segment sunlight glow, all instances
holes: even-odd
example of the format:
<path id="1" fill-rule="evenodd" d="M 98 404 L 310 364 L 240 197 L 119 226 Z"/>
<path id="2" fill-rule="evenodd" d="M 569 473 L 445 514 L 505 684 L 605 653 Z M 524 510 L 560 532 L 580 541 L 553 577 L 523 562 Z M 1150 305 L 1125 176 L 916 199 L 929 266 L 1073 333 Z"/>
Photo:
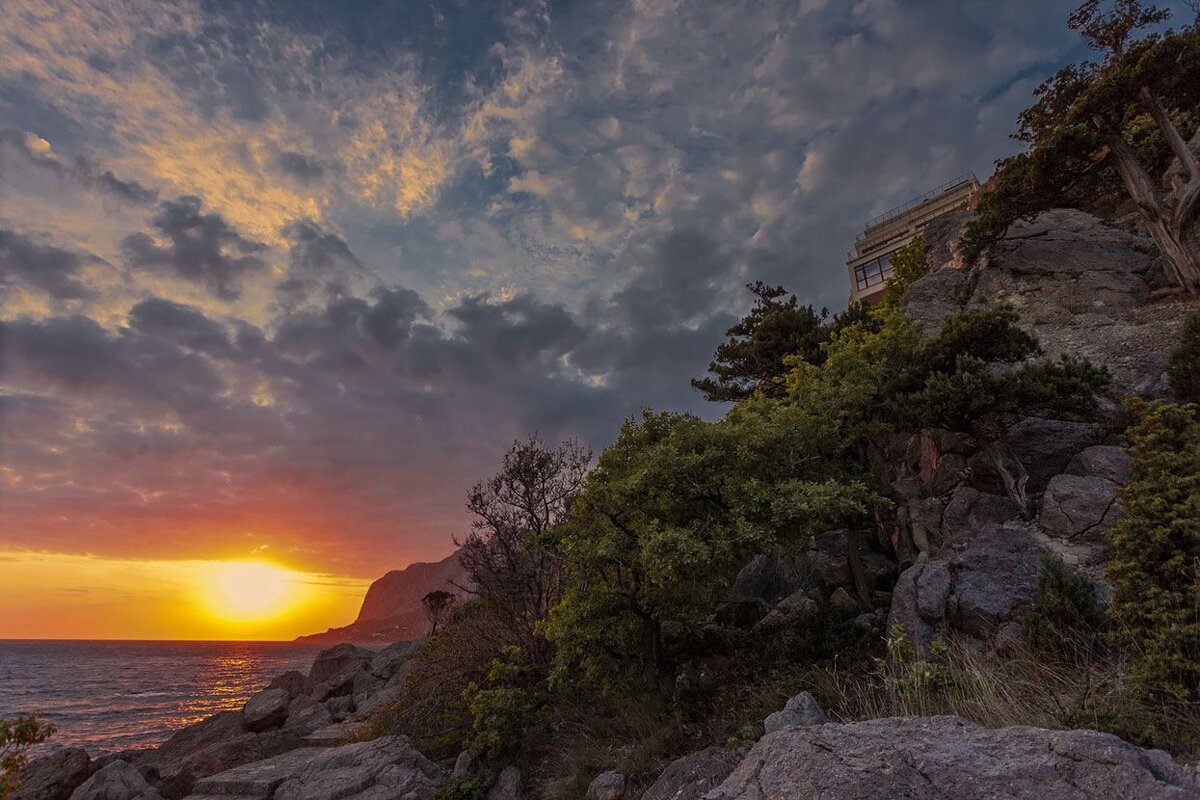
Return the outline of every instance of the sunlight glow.
<path id="1" fill-rule="evenodd" d="M 208 604 L 210 612 L 223 619 L 241 621 L 259 620 L 283 615 L 303 597 L 305 588 L 301 581 L 302 575 L 265 562 L 226 562 L 214 564 Z"/>

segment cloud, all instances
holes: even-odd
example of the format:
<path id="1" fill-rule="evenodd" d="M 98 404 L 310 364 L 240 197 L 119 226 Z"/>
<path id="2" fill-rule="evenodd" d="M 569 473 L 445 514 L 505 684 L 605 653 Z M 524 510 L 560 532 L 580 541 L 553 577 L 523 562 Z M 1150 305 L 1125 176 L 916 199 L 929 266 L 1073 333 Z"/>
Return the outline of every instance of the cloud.
<path id="1" fill-rule="evenodd" d="M 46 170 L 61 178 L 71 179 L 88 188 L 94 189 L 117 200 L 136 205 L 148 205 L 156 202 L 158 191 L 148 188 L 134 180 L 127 180 L 116 177 L 110 169 L 100 172 L 98 167 L 82 155 L 69 163 L 62 160 L 52 151 L 50 143 L 33 133 L 11 129 L 0 130 L 0 145 L 7 145 L 33 165 Z"/>
<path id="2" fill-rule="evenodd" d="M 43 291 L 56 300 L 90 299 L 95 293 L 83 280 L 82 272 L 86 264 L 99 261 L 93 257 L 86 256 L 37 241 L 29 237 L 10 230 L 0 229 L 0 286 L 10 286 L 17 283 Z"/>
<path id="3" fill-rule="evenodd" d="M 262 255 L 267 249 L 264 244 L 245 238 L 216 213 L 202 213 L 202 201 L 196 196 L 185 196 L 161 205 L 152 225 L 168 240 L 164 246 L 145 233 L 130 234 L 122 240 L 122 248 L 129 265 L 135 268 L 162 271 L 202 284 L 217 297 L 223 300 L 238 299 L 243 277 L 266 269 L 266 262 Z"/>

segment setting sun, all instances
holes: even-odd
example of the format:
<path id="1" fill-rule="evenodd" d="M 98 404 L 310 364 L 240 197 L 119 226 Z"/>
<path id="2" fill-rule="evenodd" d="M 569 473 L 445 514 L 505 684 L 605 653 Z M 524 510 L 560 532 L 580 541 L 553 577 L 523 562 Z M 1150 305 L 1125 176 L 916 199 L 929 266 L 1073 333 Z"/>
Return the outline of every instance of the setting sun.
<path id="1" fill-rule="evenodd" d="M 299 574 L 267 563 L 257 562 L 232 562 L 216 565 L 210 601 L 211 611 L 218 616 L 233 620 L 258 620 L 282 614 L 297 598 L 302 588 L 298 581 Z"/>

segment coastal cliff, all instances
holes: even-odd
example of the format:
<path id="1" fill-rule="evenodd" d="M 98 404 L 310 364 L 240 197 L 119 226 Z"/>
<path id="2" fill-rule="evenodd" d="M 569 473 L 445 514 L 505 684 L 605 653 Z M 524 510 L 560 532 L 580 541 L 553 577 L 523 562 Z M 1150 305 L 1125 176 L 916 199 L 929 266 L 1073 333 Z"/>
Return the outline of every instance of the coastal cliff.
<path id="1" fill-rule="evenodd" d="M 300 643 L 387 643 L 423 637 L 429 631 L 430 625 L 421 604 L 422 598 L 431 591 L 442 590 L 461 595 L 461 586 L 465 585 L 465 573 L 455 552 L 441 561 L 414 563 L 401 570 L 393 570 L 373 582 L 369 587 L 355 622 L 345 626 L 332 628 L 324 632 L 299 637 L 295 640 Z"/>

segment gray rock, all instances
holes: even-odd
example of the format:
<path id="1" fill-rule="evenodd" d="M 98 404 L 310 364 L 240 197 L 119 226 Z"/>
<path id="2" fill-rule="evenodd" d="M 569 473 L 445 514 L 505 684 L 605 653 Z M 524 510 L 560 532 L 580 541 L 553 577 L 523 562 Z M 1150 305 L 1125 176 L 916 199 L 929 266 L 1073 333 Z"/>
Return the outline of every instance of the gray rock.
<path id="1" fill-rule="evenodd" d="M 358 667 L 371 662 L 375 654 L 370 650 L 350 644 L 339 644 L 321 651 L 314 660 L 309 673 L 309 679 L 316 683 L 322 683 L 341 674 L 349 667 Z"/>
<path id="2" fill-rule="evenodd" d="M 586 795 L 587 800 L 621 800 L 625 797 L 627 781 L 623 774 L 613 771 L 606 771 L 597 776 L 588 787 Z"/>
<path id="3" fill-rule="evenodd" d="M 933 555 L 937 553 L 943 540 L 942 525 L 944 510 L 944 501 L 937 497 L 910 500 L 907 504 L 907 523 L 916 551 Z"/>
<path id="4" fill-rule="evenodd" d="M 1132 477 L 1130 456 L 1124 448 L 1112 445 L 1096 445 L 1086 448 L 1074 456 L 1066 467 L 1065 472 L 1072 475 L 1102 478 L 1118 485 L 1127 484 Z"/>
<path id="5" fill-rule="evenodd" d="M 830 606 L 845 614 L 856 614 L 861 610 L 858 601 L 844 588 L 837 588 L 830 597 Z"/>
<path id="6" fill-rule="evenodd" d="M 242 710 L 245 727 L 252 732 L 260 732 L 281 726 L 286 720 L 288 716 L 288 709 L 290 697 L 284 688 L 278 687 L 265 689 L 255 694 L 247 701 Z"/>
<path id="7" fill-rule="evenodd" d="M 486 795 L 485 800 L 521 800 L 521 772 L 516 766 L 507 766 L 500 773 L 495 782 Z"/>
<path id="8" fill-rule="evenodd" d="M 782 600 L 761 620 L 753 626 L 755 630 L 768 630 L 791 625 L 811 614 L 815 613 L 819 610 L 817 602 L 807 595 L 804 590 L 798 590 Z"/>
<path id="9" fill-rule="evenodd" d="M 1122 509 L 1117 498 L 1115 484 L 1104 478 L 1061 474 L 1051 479 L 1043 496 L 1039 522 L 1040 527 L 1050 536 L 1064 539 L 1103 542 L 1105 533 L 1116 524 Z"/>
<path id="10" fill-rule="evenodd" d="M 764 727 L 767 734 L 787 727 L 800 727 L 823 724 L 828 721 L 826 714 L 811 694 L 806 691 L 798 694 L 789 699 L 782 710 L 770 714 L 764 721 Z"/>
<path id="11" fill-rule="evenodd" d="M 474 753 L 469 750 L 463 750 L 457 757 L 451 775 L 452 778 L 458 779 L 466 777 L 471 771 L 474 765 L 476 759 Z"/>
<path id="12" fill-rule="evenodd" d="M 719 747 L 710 747 L 675 760 L 663 771 L 655 782 L 642 796 L 641 800 L 700 800 L 704 794 L 722 783 L 740 761 L 740 755 L 730 750 Z"/>
<path id="13" fill-rule="evenodd" d="M 1034 417 L 1027 417 L 1010 427 L 1006 436 L 1008 442 L 1029 473 L 1028 491 L 1032 493 L 1043 491 L 1051 477 L 1064 471 L 1073 457 L 1083 449 L 1101 442 L 1104 432 L 1102 427 L 1094 424 Z"/>
<path id="14" fill-rule="evenodd" d="M 951 625 L 960 630 L 982 638 L 988 637 L 1003 625 L 1018 618 L 1032 606 L 1036 598 L 1039 563 L 1043 548 L 1031 531 L 1022 526 L 1009 524 L 999 526 L 976 537 L 969 547 L 950 561 L 952 591 L 947 603 Z"/>
<path id="15" fill-rule="evenodd" d="M 371 673 L 383 681 L 388 682 L 398 673 L 407 667 L 411 655 L 419 645 L 419 642 L 397 642 L 380 650 L 372 657 L 369 667 Z"/>
<path id="16" fill-rule="evenodd" d="M 916 577 L 916 611 L 922 619 L 936 626 L 944 620 L 946 604 L 951 590 L 951 576 L 949 568 L 945 562 L 934 561 L 927 564 Z"/>
<path id="17" fill-rule="evenodd" d="M 963 308 L 969 297 L 971 284 L 968 274 L 964 270 L 953 268 L 945 268 L 936 270 L 911 284 L 901 302 L 901 310 L 908 315 L 926 324 L 932 330 L 938 329 L 947 317 Z"/>
<path id="18" fill-rule="evenodd" d="M 893 590 L 886 626 L 889 633 L 897 627 L 901 630 L 907 641 L 920 651 L 924 652 L 940 632 L 939 628 L 926 619 L 921 615 L 918 593 L 918 583 L 923 572 L 930 563 L 928 555 L 922 553 L 914 564 L 901 573 Z"/>
<path id="19" fill-rule="evenodd" d="M 106 765 L 77 787 L 70 796 L 70 800 L 161 800 L 161 795 L 151 787 L 136 768 L 121 760 L 117 760 Z"/>
<path id="20" fill-rule="evenodd" d="M 306 736 L 317 730 L 334 723 L 334 719 L 325 704 L 313 702 L 306 705 L 293 704 L 283 728 L 292 731 L 301 736 Z"/>
<path id="21" fill-rule="evenodd" d="M 813 572 L 813 580 L 804 582 L 807 588 L 823 587 L 827 589 L 849 584 L 852 578 L 849 565 L 847 552 L 848 532 L 842 529 L 825 531 L 814 535 L 810 543 L 808 554 L 808 561 Z"/>
<path id="22" fill-rule="evenodd" d="M 65 748 L 30 761 L 17 775 L 17 788 L 11 795 L 11 800 L 68 800 L 72 792 L 91 776 L 95 768 L 87 752 L 81 748 Z"/>
<path id="23" fill-rule="evenodd" d="M 325 705 L 336 723 L 346 720 L 355 709 L 353 697 L 343 695 L 331 698 L 325 701 Z"/>
<path id="24" fill-rule="evenodd" d="M 893 798 L 975 800 L 1099 800 L 1103 798 L 1138 798 L 1142 800 L 1193 800 L 1200 796 L 1200 772 L 1174 763 L 1166 753 L 1138 748 L 1110 735 L 1089 731 L 1053 731 L 1023 726 L 990 730 L 955 716 L 895 718 L 782 730 L 762 738 L 721 786 L 705 795 L 708 800 L 860 800 L 864 798 Z"/>
<path id="25" fill-rule="evenodd" d="M 303 749 L 207 777 L 197 783 L 196 794 L 201 795 L 261 798 L 271 797 L 277 800 L 328 800 L 332 798 L 354 798 L 358 800 L 384 800 L 388 798 L 409 798 L 413 800 L 430 800 L 442 777 L 440 770 L 415 750 L 404 737 L 390 736 L 335 748 Z"/>
<path id="26" fill-rule="evenodd" d="M 960 485 L 954 491 L 943 513 L 941 528 L 942 545 L 960 545 L 969 542 L 978 532 L 993 528 L 999 524 L 1016 518 L 1020 512 L 1017 506 L 1007 497 L 983 493 L 969 486 Z"/>
<path id="27" fill-rule="evenodd" d="M 276 677 L 269 683 L 267 688 L 272 689 L 279 688 L 285 690 L 289 698 L 310 694 L 314 686 L 313 682 L 302 673 L 296 670 L 291 670 Z"/>
<path id="28" fill-rule="evenodd" d="M 730 589 L 730 599 L 738 602 L 751 601 L 760 601 L 769 607 L 790 594 L 800 587 L 793 564 L 781 554 L 757 554 L 739 571 Z"/>
<path id="29" fill-rule="evenodd" d="M 329 747 L 339 745 L 351 739 L 361 736 L 370 729 L 369 723 L 357 721 L 346 721 L 325 726 L 314 731 L 303 738 L 307 745 Z"/>

